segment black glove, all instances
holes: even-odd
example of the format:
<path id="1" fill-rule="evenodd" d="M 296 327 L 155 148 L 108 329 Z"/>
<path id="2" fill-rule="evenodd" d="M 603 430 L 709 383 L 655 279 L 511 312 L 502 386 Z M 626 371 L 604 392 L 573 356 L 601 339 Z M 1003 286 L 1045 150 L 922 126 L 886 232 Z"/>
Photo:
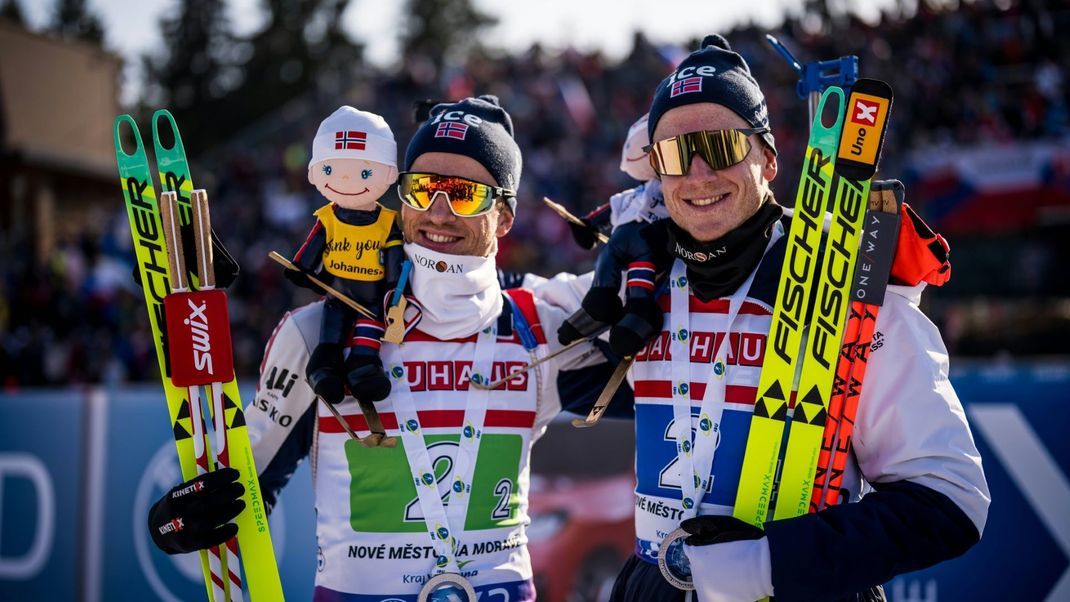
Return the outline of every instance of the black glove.
<path id="1" fill-rule="evenodd" d="M 313 282 L 305 272 L 300 270 L 285 269 L 283 273 L 285 278 L 293 284 L 301 288 L 308 289 L 320 295 L 325 294 L 325 290 L 321 287 Z"/>
<path id="2" fill-rule="evenodd" d="M 313 350 L 306 365 L 306 378 L 314 392 L 328 402 L 334 404 L 341 402 L 344 396 L 343 363 L 343 346 L 336 343 L 319 343 Z"/>
<path id="3" fill-rule="evenodd" d="M 346 377 L 346 383 L 352 395 L 360 401 L 381 401 L 389 395 L 391 388 L 391 383 L 383 369 L 383 365 L 380 356 L 376 353 L 363 353 L 354 347 L 345 361 Z"/>
<path id="4" fill-rule="evenodd" d="M 590 221 L 584 218 L 580 218 L 583 224 L 577 224 L 571 221 L 567 222 L 575 242 L 582 248 L 589 250 L 594 248 L 598 241 L 596 236 L 599 231 Z"/>
<path id="5" fill-rule="evenodd" d="M 694 546 L 716 544 L 744 540 L 761 539 L 765 535 L 764 530 L 732 516 L 720 515 L 704 515 L 685 520 L 681 524 L 681 528 L 691 535 L 685 539 L 685 543 Z"/>
<path id="6" fill-rule="evenodd" d="M 662 330 L 664 315 L 657 303 L 652 297 L 630 298 L 624 308 L 623 315 L 610 330 L 610 346 L 614 353 L 623 356 L 633 356 L 638 352 Z"/>
<path id="7" fill-rule="evenodd" d="M 605 287 L 592 287 L 584 297 L 581 308 L 567 318 L 558 329 L 558 340 L 562 345 L 566 345 L 576 340 L 593 336 L 605 330 L 619 319 L 622 311 L 622 305 L 616 290 Z"/>
<path id="8" fill-rule="evenodd" d="M 148 514 L 148 528 L 153 541 L 158 548 L 169 554 L 179 554 L 210 548 L 222 544 L 237 534 L 238 526 L 230 522 L 245 508 L 245 502 L 240 499 L 246 489 L 238 482 L 239 472 L 232 468 L 224 468 L 194 478 L 173 488 L 153 505 Z"/>
<path id="9" fill-rule="evenodd" d="M 216 280 L 215 287 L 224 289 L 234 282 L 240 271 L 238 263 L 223 245 L 213 229 L 211 233 L 211 241 L 213 256 L 213 268 Z M 187 270 L 191 273 L 197 273 L 197 262 L 195 240 L 192 225 L 188 224 L 180 227 L 183 250 L 183 257 Z M 138 287 L 143 287 L 139 268 L 136 262 L 132 271 L 133 280 Z"/>

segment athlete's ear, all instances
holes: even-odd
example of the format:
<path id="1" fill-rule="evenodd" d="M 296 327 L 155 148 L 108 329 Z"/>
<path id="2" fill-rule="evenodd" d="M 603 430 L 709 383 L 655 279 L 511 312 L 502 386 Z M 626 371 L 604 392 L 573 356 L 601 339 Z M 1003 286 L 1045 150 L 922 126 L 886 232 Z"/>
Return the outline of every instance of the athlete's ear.
<path id="1" fill-rule="evenodd" d="M 504 237 L 511 229 L 514 222 L 514 216 L 512 211 L 504 201 L 499 201 L 498 210 L 498 222 L 495 233 L 498 238 Z"/>
<path id="2" fill-rule="evenodd" d="M 776 155 L 769 147 L 762 143 L 760 146 L 763 153 L 763 159 L 762 176 L 766 182 L 771 182 L 776 178 L 778 171 L 778 167 Z"/>

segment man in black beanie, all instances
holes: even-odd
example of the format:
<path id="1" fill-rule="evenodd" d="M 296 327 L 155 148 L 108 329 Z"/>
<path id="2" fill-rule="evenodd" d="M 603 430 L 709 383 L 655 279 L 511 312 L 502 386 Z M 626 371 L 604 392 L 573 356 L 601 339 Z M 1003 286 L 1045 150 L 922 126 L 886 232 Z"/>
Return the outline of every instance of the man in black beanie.
<path id="1" fill-rule="evenodd" d="M 317 398 L 300 374 L 318 337 L 323 301 L 290 311 L 279 324 L 266 349 L 256 401 L 248 406 L 246 415 L 266 508 L 271 509 L 300 460 L 314 458 L 318 559 L 314 599 L 318 601 L 366 600 L 415 600 L 422 589 L 451 588 L 433 599 L 534 601 L 535 595 L 531 561 L 526 548 L 530 448 L 561 409 L 586 414 L 612 368 L 592 345 L 580 346 L 488 391 L 472 385 L 496 381 L 560 347 L 543 333 L 556 331 L 566 312 L 541 302 L 531 290 L 500 288 L 495 263 L 497 239 L 507 234 L 515 217 L 521 162 L 509 115 L 492 95 L 435 105 L 408 145 L 398 186 L 406 256 L 412 263 L 402 345 L 384 342 L 380 353 L 392 384 L 390 395 L 376 405 L 388 434 L 402 440 L 396 447 L 366 448 L 351 441 L 342 425 Z M 183 553 L 216 545 L 238 532 L 229 522 L 243 508 L 235 471 L 219 471 L 177 486 L 152 507 L 148 524 L 155 544 L 168 553 Z M 368 427 L 355 400 L 348 396 L 335 407 L 352 430 L 367 437 Z M 617 405 L 630 412 L 631 396 L 623 390 Z"/>
<path id="2" fill-rule="evenodd" d="M 961 554 L 980 539 L 990 499 L 981 464 L 961 405 L 947 379 L 947 353 L 936 329 L 917 308 L 922 286 L 890 286 L 876 326 L 882 344 L 870 350 L 865 383 L 854 428 L 854 446 L 840 494 L 844 503 L 810 514 L 754 526 L 732 517 L 764 354 L 770 351 L 769 331 L 786 244 L 789 216 L 775 200 L 769 183 L 777 176 L 777 153 L 763 94 L 742 57 L 720 36 L 708 36 L 656 89 L 649 117 L 651 163 L 659 175 L 670 219 L 648 226 L 643 234 L 669 284 L 654 294 L 665 325 L 636 355 L 630 374 L 635 393 L 636 449 L 636 554 L 626 562 L 613 588 L 612 601 L 686 600 L 751 602 L 774 595 L 781 601 L 884 599 L 879 586 L 900 573 L 920 569 Z M 682 526 L 686 538 L 669 545 L 665 538 Z M 677 590 L 691 579 L 695 592 Z M 669 578 L 658 567 L 661 559 Z"/>

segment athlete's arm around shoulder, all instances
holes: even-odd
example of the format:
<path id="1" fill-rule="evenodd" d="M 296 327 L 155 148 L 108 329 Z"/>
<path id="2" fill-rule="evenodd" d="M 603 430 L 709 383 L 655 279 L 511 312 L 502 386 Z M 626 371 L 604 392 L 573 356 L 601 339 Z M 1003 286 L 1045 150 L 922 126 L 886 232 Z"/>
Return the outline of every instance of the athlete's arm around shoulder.
<path id="1" fill-rule="evenodd" d="M 309 342 L 317 337 L 322 309 L 322 302 L 316 302 L 288 312 L 280 321 L 266 345 L 255 397 L 246 409 L 249 436 L 260 477 L 260 487 L 268 508 L 273 506 L 279 492 L 311 449 L 316 419 L 316 398 L 304 376 L 309 353 Z"/>
<path id="2" fill-rule="evenodd" d="M 601 342 L 584 342 L 546 363 L 537 421 L 544 424 L 563 409 L 581 415 L 587 415 L 620 358 L 612 357 L 607 345 Z M 547 336 L 547 354 L 559 351 L 563 347 L 557 340 L 557 330 L 569 314 L 564 308 L 540 300 L 536 292 L 536 306 L 543 331 Z M 606 412 L 606 416 L 617 417 L 634 417 L 632 391 L 625 382 L 618 390 Z"/>
<path id="3" fill-rule="evenodd" d="M 921 287 L 890 287 L 878 318 L 859 405 L 854 434 L 854 453 L 863 476 L 874 488 L 857 503 L 843 504 L 800 517 L 765 523 L 769 540 L 774 590 L 778 600 L 840 599 L 885 582 L 900 574 L 918 570 L 958 556 L 980 540 L 991 499 L 981 462 L 961 404 L 948 379 L 948 354 L 937 329 L 918 308 Z"/>

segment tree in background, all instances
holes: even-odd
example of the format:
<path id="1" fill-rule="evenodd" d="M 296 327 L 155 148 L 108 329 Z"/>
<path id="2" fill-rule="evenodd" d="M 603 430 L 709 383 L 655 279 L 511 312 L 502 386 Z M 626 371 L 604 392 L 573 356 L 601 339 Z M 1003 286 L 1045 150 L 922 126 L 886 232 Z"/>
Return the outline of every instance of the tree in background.
<path id="1" fill-rule="evenodd" d="M 103 43 L 104 29 L 100 18 L 91 12 L 87 6 L 85 0 L 57 0 L 48 30 L 64 39 L 74 39 L 90 41 L 99 45 Z"/>
<path id="2" fill-rule="evenodd" d="M 250 58 L 242 65 L 244 84 L 233 93 L 229 100 L 240 107 L 242 114 L 234 117 L 240 122 L 247 124 L 257 120 L 294 99 L 316 93 L 322 85 L 326 91 L 338 92 L 347 85 L 355 68 L 363 63 L 363 46 L 352 41 L 342 29 L 342 17 L 350 0 L 262 0 L 268 15 L 265 27 L 247 39 L 251 49 Z"/>
<path id="3" fill-rule="evenodd" d="M 160 21 L 160 38 L 165 41 L 162 53 L 144 58 L 145 106 L 165 106 L 172 109 L 188 137 L 195 137 L 203 145 L 214 145 L 272 113 L 294 99 L 318 92 L 338 96 L 350 83 L 355 67 L 362 64 L 363 46 L 351 40 L 342 29 L 342 17 L 350 0 L 262 0 L 262 9 L 266 14 L 264 26 L 246 38 L 234 35 L 223 0 L 182 0 L 174 14 Z"/>
<path id="4" fill-rule="evenodd" d="M 406 59 L 421 57 L 431 61 L 439 72 L 447 62 L 461 57 L 478 45 L 480 31 L 498 22 L 496 18 L 478 10 L 470 0 L 409 0 L 406 6 L 402 32 L 400 38 L 403 55 Z"/>
<path id="5" fill-rule="evenodd" d="M 221 104 L 221 100 L 240 83 L 240 74 L 236 67 L 239 44 L 233 35 L 223 0 L 181 0 L 176 12 L 159 20 L 162 54 L 145 56 L 142 60 L 145 88 L 143 103 L 148 106 L 161 106 L 170 108 L 185 130 L 198 137 L 209 134 L 219 124 L 214 112 Z"/>
<path id="6" fill-rule="evenodd" d="M 0 0 L 0 18 L 9 20 L 20 26 L 25 26 L 25 18 L 21 8 L 17 0 Z"/>

